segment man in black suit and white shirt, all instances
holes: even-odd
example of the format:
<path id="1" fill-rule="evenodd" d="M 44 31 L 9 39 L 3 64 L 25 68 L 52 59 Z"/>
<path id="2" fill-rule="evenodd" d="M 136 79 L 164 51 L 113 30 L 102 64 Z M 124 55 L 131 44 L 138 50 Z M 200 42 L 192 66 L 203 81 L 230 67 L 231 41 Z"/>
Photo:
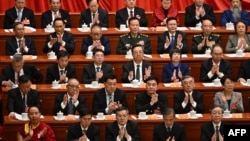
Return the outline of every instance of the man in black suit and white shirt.
<path id="1" fill-rule="evenodd" d="M 146 18 L 144 9 L 137 7 L 136 6 L 136 0 L 124 0 L 125 2 L 126 7 L 121 9 L 117 11 L 116 12 L 116 18 L 115 16 L 116 23 L 116 27 L 119 28 L 121 24 L 128 25 L 128 20 L 133 17 L 134 17 L 138 18 L 140 22 L 140 26 L 143 27 L 147 27 L 148 23 L 147 19 Z"/>
<path id="2" fill-rule="evenodd" d="M 114 113 L 117 108 L 122 106 L 124 107 L 128 107 L 126 96 L 125 92 L 122 90 L 117 88 L 117 78 L 113 75 L 109 75 L 105 77 L 104 88 L 101 89 L 96 91 L 94 94 L 93 100 L 92 105 L 93 103 L 93 113 L 96 114 L 99 112 L 104 112 L 102 113 L 109 114 Z"/>
<path id="3" fill-rule="evenodd" d="M 35 19 L 34 14 L 32 10 L 26 7 L 23 6 L 25 6 L 26 0 L 15 0 L 15 7 L 10 8 L 5 11 L 4 18 L 4 27 L 5 29 L 9 29 L 13 28 L 13 24 L 16 22 L 22 22 L 25 26 L 29 26 L 34 28 L 36 27 L 35 23 Z"/>
<path id="4" fill-rule="evenodd" d="M 196 27 L 196 24 L 200 23 L 203 19 L 210 19 L 212 22 L 214 26 L 216 22 L 216 18 L 213 11 L 213 7 L 209 5 L 204 3 L 204 0 L 194 0 L 194 3 L 191 5 L 186 7 L 185 12 L 185 26 L 188 27 Z"/>
<path id="5" fill-rule="evenodd" d="M 40 98 L 39 97 L 39 93 L 31 88 L 31 84 L 32 84 L 29 76 L 27 75 L 21 75 L 19 79 L 19 83 L 18 85 L 19 87 L 12 89 L 8 91 L 8 97 L 7 106 L 9 114 L 10 117 L 15 118 L 15 113 L 16 113 L 20 114 L 24 112 L 28 112 L 28 108 L 32 106 L 37 106 L 35 107 L 41 108 Z"/>
<path id="6" fill-rule="evenodd" d="M 111 123 L 106 126 L 106 131 L 105 135 L 106 141 L 138 141 L 140 140 L 139 129 L 137 123 L 136 123 L 132 121 L 128 120 L 129 114 L 129 112 L 127 108 L 124 107 L 120 107 L 116 109 L 116 121 L 115 121 Z"/>
<path id="7" fill-rule="evenodd" d="M 84 96 L 80 95 L 79 93 L 80 85 L 77 79 L 73 78 L 69 79 L 67 84 L 66 86 L 67 92 L 62 94 L 60 94 L 55 97 L 54 110 L 54 115 L 58 115 L 56 114 L 60 111 L 65 115 L 74 115 L 78 113 L 79 109 L 80 109 L 85 107 L 85 100 Z"/>
<path id="8" fill-rule="evenodd" d="M 163 115 L 163 122 L 154 126 L 153 137 L 153 141 L 186 141 L 185 130 L 183 125 L 179 123 L 175 122 L 175 113 L 174 109 L 170 108 L 165 108 L 162 113 Z"/>
<path id="9" fill-rule="evenodd" d="M 64 30 L 65 26 L 65 21 L 61 18 L 56 18 L 54 21 L 53 25 L 55 30 L 55 32 L 48 35 L 44 46 L 43 48 L 43 52 L 46 53 L 50 52 L 51 51 L 55 52 L 57 55 L 57 53 L 59 50 L 63 50 L 69 52 L 71 55 L 74 51 L 75 47 L 75 42 L 73 34 Z"/>
<path id="10" fill-rule="evenodd" d="M 62 18 L 63 19 L 65 23 L 65 27 L 68 28 L 72 27 L 71 26 L 71 23 L 69 13 L 68 11 L 61 9 L 60 8 L 61 4 L 61 0 L 50 0 L 50 5 L 51 9 L 42 13 L 41 26 L 42 28 L 46 28 L 46 26 L 50 24 L 52 26 L 54 19 L 58 18 Z"/>
<path id="11" fill-rule="evenodd" d="M 74 78 L 76 78 L 76 70 L 74 65 L 70 64 L 69 63 L 69 53 L 66 51 L 61 50 L 61 51 L 58 52 L 57 57 L 57 63 L 55 63 L 51 65 L 47 68 L 46 77 L 46 82 L 47 84 L 51 84 L 54 80 L 59 81 L 59 83 L 67 83 L 69 79 Z"/>
<path id="12" fill-rule="evenodd" d="M 79 25 L 81 28 L 83 24 L 85 24 L 90 27 L 91 24 L 98 24 L 102 27 L 104 27 L 108 28 L 109 27 L 108 23 L 109 25 L 108 16 L 108 12 L 106 10 L 99 8 L 99 0 L 86 0 L 87 6 L 88 4 L 88 9 L 85 10 L 81 12 Z"/>
<path id="13" fill-rule="evenodd" d="M 18 80 L 20 76 L 25 74 L 31 77 L 31 78 L 32 83 L 38 84 L 42 83 L 42 78 L 43 78 L 41 73 L 34 65 L 28 64 L 24 64 L 23 56 L 20 54 L 16 54 L 14 55 L 13 56 L 12 61 L 10 65 L 4 68 L 3 69 L 1 79 L 0 81 L 2 85 L 9 87 L 13 87 L 13 86 L 18 84 Z"/>
<path id="14" fill-rule="evenodd" d="M 112 75 L 113 73 L 113 69 L 111 65 L 109 64 L 103 63 L 104 59 L 104 51 L 100 49 L 95 49 L 94 52 L 93 59 L 94 57 L 94 62 L 89 64 L 86 66 L 84 66 L 83 73 L 82 82 L 85 83 L 89 84 L 93 81 L 98 81 L 99 83 L 103 83 L 104 81 L 105 76 Z"/>
<path id="15" fill-rule="evenodd" d="M 24 26 L 21 22 L 17 22 L 13 24 L 13 30 L 15 34 L 16 35 L 6 40 L 6 55 L 14 55 L 16 53 L 20 53 L 24 55 L 37 55 L 36 50 L 33 39 L 29 37 L 25 36 L 24 35 Z"/>
<path id="16" fill-rule="evenodd" d="M 79 109 L 80 122 L 77 123 L 69 127 L 67 131 L 67 141 L 100 141 L 100 133 L 99 128 L 95 125 L 91 123 L 92 119 L 92 115 L 91 111 L 86 108 L 83 108 Z"/>
<path id="17" fill-rule="evenodd" d="M 133 61 L 131 61 L 123 65 L 122 82 L 125 83 L 129 83 L 133 80 L 136 79 L 140 81 L 141 82 L 145 81 L 149 76 L 154 75 L 153 71 L 153 67 L 151 63 L 147 61 L 143 60 L 144 55 L 143 46 L 139 44 L 137 44 L 132 47 L 132 49 Z"/>

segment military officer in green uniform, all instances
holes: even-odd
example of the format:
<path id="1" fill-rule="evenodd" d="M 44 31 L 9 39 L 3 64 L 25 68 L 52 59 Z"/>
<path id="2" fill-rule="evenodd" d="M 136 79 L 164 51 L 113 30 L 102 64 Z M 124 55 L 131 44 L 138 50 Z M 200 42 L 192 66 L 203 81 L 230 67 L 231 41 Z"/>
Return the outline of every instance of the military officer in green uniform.
<path id="1" fill-rule="evenodd" d="M 204 19 L 202 22 L 202 27 L 201 25 L 202 31 L 202 33 L 198 34 L 193 36 L 192 43 L 192 53 L 195 54 L 203 54 L 207 51 L 205 50 L 210 50 L 211 52 L 211 48 L 215 45 L 220 44 L 221 38 L 219 34 L 212 33 L 213 29 L 213 25 L 211 20 L 207 19 Z"/>
<path id="2" fill-rule="evenodd" d="M 147 35 L 140 33 L 139 32 L 139 20 L 135 17 L 131 18 L 128 20 L 129 26 L 130 32 L 124 35 L 121 35 L 120 37 L 116 51 L 117 54 L 126 54 L 133 45 L 137 44 L 141 44 L 144 48 L 144 53 L 147 54 L 151 54 L 151 48 L 150 41 L 148 35 Z"/>

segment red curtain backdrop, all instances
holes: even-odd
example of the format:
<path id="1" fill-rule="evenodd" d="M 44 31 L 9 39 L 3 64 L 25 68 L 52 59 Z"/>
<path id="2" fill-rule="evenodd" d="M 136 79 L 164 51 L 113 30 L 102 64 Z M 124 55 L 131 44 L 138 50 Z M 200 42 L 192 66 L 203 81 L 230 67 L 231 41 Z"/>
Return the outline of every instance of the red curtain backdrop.
<path id="1" fill-rule="evenodd" d="M 71 12 L 79 12 L 83 10 L 87 7 L 85 0 L 62 0 L 62 8 L 67 10 Z M 49 0 L 26 0 L 26 6 L 32 9 L 37 13 L 39 13 L 49 9 Z M 100 6 L 110 12 L 113 12 L 120 8 L 124 7 L 124 0 L 99 0 Z M 158 8 L 161 4 L 161 0 L 137 0 L 137 6 L 138 6 L 145 9 L 145 11 L 153 11 L 157 6 Z M 206 3 L 208 3 L 214 7 L 214 10 L 223 10 L 228 8 L 229 6 L 230 0 L 206 0 Z M 173 6 L 177 8 L 180 11 L 184 11 L 186 6 L 192 4 L 194 0 L 172 0 Z M 4 13 L 4 11 L 10 7 L 13 7 L 14 3 L 15 0 L 0 0 L 0 13 Z M 247 10 L 250 10 L 250 0 L 243 0 L 243 8 Z"/>

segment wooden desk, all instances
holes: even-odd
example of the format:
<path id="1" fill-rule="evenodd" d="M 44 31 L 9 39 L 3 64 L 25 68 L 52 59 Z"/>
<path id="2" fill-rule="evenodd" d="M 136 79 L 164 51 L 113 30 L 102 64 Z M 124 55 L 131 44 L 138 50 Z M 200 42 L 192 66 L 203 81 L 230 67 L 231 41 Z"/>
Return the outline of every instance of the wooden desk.
<path id="1" fill-rule="evenodd" d="M 198 141 L 200 137 L 200 129 L 201 125 L 211 120 L 210 115 L 211 114 L 203 114 L 203 117 L 198 119 L 176 119 L 176 123 L 177 121 L 185 126 L 186 137 L 188 141 Z M 41 120 L 49 124 L 53 129 L 55 133 L 57 140 L 60 141 L 66 140 L 66 132 L 69 126 L 74 124 L 79 121 L 57 121 L 51 116 L 45 116 L 45 118 Z M 153 129 L 155 125 L 162 122 L 162 120 L 160 119 L 150 119 L 148 120 L 134 120 L 137 124 L 138 122 L 141 139 L 141 141 L 147 141 L 152 139 Z M 16 140 L 16 134 L 19 127 L 22 126 L 25 122 L 23 121 L 19 121 L 11 119 L 9 119 L 6 115 L 4 118 L 4 139 L 7 141 L 11 141 Z M 233 118 L 229 119 L 223 119 L 223 121 L 234 124 L 245 124 L 250 122 L 250 113 L 243 113 L 245 114 L 241 114 L 233 115 Z M 93 120 L 92 123 L 97 125 L 100 129 L 100 135 L 101 139 L 105 139 L 105 126 L 110 123 L 114 121 L 112 120 L 107 120 L 101 121 Z M 130 116 L 129 118 L 131 120 L 133 120 Z"/>
<path id="2" fill-rule="evenodd" d="M 44 29 L 37 29 L 36 32 L 31 33 L 27 33 L 26 35 L 31 37 L 34 39 L 35 45 L 37 52 L 38 56 L 43 54 L 42 49 L 45 43 L 46 39 L 46 38 L 49 33 L 44 32 Z M 103 35 L 109 38 L 112 50 L 111 48 L 111 54 L 116 54 L 116 49 L 118 44 L 119 38 L 119 36 L 124 34 L 128 32 L 121 32 L 116 30 L 116 28 L 109 28 L 108 30 L 104 31 L 103 30 Z M 75 38 L 75 49 L 74 54 L 81 54 L 81 47 L 83 38 L 85 38 L 88 34 L 89 36 L 89 32 L 81 32 L 76 29 L 77 28 L 72 28 L 71 31 L 73 34 Z M 142 31 L 140 32 L 149 35 L 151 43 L 152 49 L 152 53 L 157 53 L 157 47 L 158 35 L 164 32 L 165 31 L 156 31 L 149 27 L 149 31 Z M 217 28 L 213 31 L 216 33 L 220 34 L 222 38 L 221 39 L 222 46 L 225 47 L 227 42 L 228 38 L 229 35 L 234 33 L 234 31 L 232 30 L 226 30 L 225 27 L 215 27 Z M 13 36 L 13 33 L 7 33 L 2 29 L 0 29 L 0 44 L 4 45 L 0 50 L 0 55 L 5 55 L 5 49 L 6 39 L 7 39 Z M 199 30 L 186 30 L 182 32 L 184 32 L 187 34 L 187 38 L 188 46 L 191 53 L 192 39 L 193 35 L 202 32 Z"/>
<path id="3" fill-rule="evenodd" d="M 42 100 L 42 114 L 47 115 L 53 115 L 54 100 L 56 95 L 61 93 L 65 93 L 66 89 L 52 89 L 50 84 L 42 84 L 40 85 L 36 85 L 36 88 L 40 95 L 40 99 Z M 202 83 L 195 83 L 195 87 L 194 89 L 203 93 L 203 99 L 205 107 L 205 112 L 208 113 L 210 109 L 213 104 L 213 99 L 216 92 L 221 91 L 222 91 L 223 87 L 204 87 Z M 137 94 L 138 94 L 145 91 L 147 89 L 144 87 L 136 88 L 122 87 L 122 84 L 118 83 L 117 87 L 125 91 L 126 92 L 126 96 L 129 108 L 131 114 L 135 114 L 135 104 L 134 100 Z M 176 87 L 165 87 L 162 82 L 158 86 L 158 92 L 160 92 L 166 94 L 168 98 L 168 106 L 173 107 L 173 100 L 174 102 L 173 95 L 178 91 L 182 90 L 182 86 Z M 235 87 L 234 90 L 242 93 L 245 112 L 247 112 L 250 110 L 248 106 L 248 97 L 250 97 L 250 87 L 248 86 L 244 86 L 239 83 L 235 83 Z M 86 106 L 90 109 L 92 109 L 93 93 L 98 89 L 85 88 L 85 85 L 81 84 L 80 89 L 80 94 L 84 96 L 86 99 Z M 8 115 L 7 108 L 7 95 L 8 89 L 4 87 L 2 87 L 2 97 L 3 111 L 3 115 Z"/>

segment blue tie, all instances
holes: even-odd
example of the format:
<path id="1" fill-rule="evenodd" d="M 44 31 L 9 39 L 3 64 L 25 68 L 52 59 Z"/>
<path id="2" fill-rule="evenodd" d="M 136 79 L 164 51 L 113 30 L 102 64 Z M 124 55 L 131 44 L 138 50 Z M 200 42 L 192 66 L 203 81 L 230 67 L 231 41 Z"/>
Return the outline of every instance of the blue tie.
<path id="1" fill-rule="evenodd" d="M 22 16 L 22 11 L 18 11 L 18 16 L 17 14 L 18 18 L 17 16 L 18 19 L 20 23 L 21 22 Z"/>
<path id="2" fill-rule="evenodd" d="M 172 34 L 171 39 L 170 46 L 172 50 L 174 47 L 174 36 Z"/>

